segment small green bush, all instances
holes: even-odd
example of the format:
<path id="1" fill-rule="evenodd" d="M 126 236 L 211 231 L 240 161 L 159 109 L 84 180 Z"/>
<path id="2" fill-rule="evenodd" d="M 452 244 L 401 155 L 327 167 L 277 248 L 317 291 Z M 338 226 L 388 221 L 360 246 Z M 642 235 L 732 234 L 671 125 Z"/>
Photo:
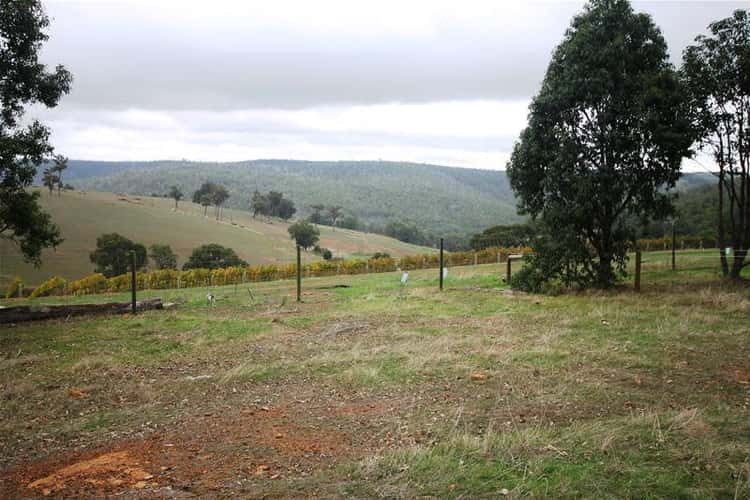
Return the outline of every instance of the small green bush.
<path id="1" fill-rule="evenodd" d="M 532 293 L 543 293 L 547 285 L 548 281 L 541 270 L 537 267 L 528 265 L 523 267 L 518 271 L 512 275 L 509 284 L 512 289 Z"/>

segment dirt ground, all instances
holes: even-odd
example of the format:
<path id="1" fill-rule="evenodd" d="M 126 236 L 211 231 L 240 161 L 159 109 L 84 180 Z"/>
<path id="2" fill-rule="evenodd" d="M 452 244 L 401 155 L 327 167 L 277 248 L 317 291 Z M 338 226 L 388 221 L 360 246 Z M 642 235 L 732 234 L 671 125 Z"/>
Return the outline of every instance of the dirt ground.
<path id="1" fill-rule="evenodd" d="M 294 392 L 285 394 L 278 406 L 254 405 L 241 408 L 228 407 L 189 418 L 162 432 L 153 432 L 142 438 L 122 440 L 82 451 L 63 454 L 14 467 L 7 471 L 0 487 L 3 498 L 46 496 L 99 496 L 114 495 L 139 498 L 144 497 L 228 496 L 239 491 L 251 494 L 265 489 L 262 483 L 290 477 L 304 477 L 337 465 L 344 458 L 351 459 L 413 441 L 413 436 L 399 435 L 398 422 L 409 405 L 401 401 L 391 401 L 359 399 L 356 394 Z M 317 492 L 309 491 L 306 495 L 315 496 Z"/>

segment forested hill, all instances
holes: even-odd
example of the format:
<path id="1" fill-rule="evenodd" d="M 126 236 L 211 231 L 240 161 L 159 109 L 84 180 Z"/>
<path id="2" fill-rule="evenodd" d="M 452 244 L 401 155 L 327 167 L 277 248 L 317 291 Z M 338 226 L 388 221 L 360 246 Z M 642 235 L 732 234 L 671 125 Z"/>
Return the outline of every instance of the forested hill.
<path id="1" fill-rule="evenodd" d="M 262 192 L 273 190 L 280 191 L 294 202 L 298 210 L 297 216 L 308 216 L 312 204 L 341 205 L 346 214 L 357 216 L 361 229 L 377 231 L 388 223 L 397 221 L 414 224 L 424 233 L 432 236 L 465 237 L 494 225 L 507 224 L 520 221 L 515 209 L 515 200 L 505 172 L 400 162 L 261 160 L 227 163 L 177 161 L 114 162 L 70 160 L 64 180 L 77 188 L 140 195 L 165 194 L 173 184 L 179 186 L 187 198 L 206 180 L 226 185 L 231 195 L 225 206 L 248 210 L 250 194 L 256 189 Z M 684 191 L 716 181 L 708 174 L 690 173 L 681 178 L 678 189 Z"/>
<path id="2" fill-rule="evenodd" d="M 355 215 L 365 227 L 378 227 L 394 221 L 414 223 L 425 233 L 438 235 L 469 234 L 493 225 L 518 221 L 514 200 L 505 172 L 455 168 L 433 165 L 395 162 L 322 162 L 279 160 L 260 160 L 230 163 L 213 163 L 181 161 L 141 162 L 103 162 L 70 160 L 64 179 L 77 188 L 145 195 L 166 193 L 171 185 L 178 185 L 188 198 L 204 181 L 208 180 L 225 185 L 231 194 L 226 206 L 247 209 L 250 196 L 255 189 L 264 192 L 270 190 L 281 191 L 294 202 L 301 216 L 309 215 L 312 204 L 341 205 L 346 213 Z"/>

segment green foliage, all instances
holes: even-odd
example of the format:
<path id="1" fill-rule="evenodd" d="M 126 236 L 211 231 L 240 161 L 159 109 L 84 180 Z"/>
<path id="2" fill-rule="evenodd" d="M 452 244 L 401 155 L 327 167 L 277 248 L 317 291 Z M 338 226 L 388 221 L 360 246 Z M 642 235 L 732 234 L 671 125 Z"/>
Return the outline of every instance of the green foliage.
<path id="1" fill-rule="evenodd" d="M 97 273 L 101 273 L 107 277 L 111 277 L 126 273 L 131 269 L 131 252 L 135 252 L 136 258 L 136 270 L 142 269 L 146 265 L 147 259 L 147 254 L 145 246 L 139 243 L 136 243 L 125 237 L 116 233 L 108 233 L 97 238 L 97 247 L 94 251 L 90 253 L 90 261 L 95 264 Z"/>
<path id="2" fill-rule="evenodd" d="M 341 205 L 334 205 L 327 208 L 327 212 L 329 220 L 331 221 L 331 225 L 335 227 L 339 221 L 343 214 Z"/>
<path id="3" fill-rule="evenodd" d="M 48 190 L 50 195 L 52 194 L 55 187 L 59 182 L 59 177 L 55 174 L 51 168 L 47 168 L 43 170 L 42 183 Z"/>
<path id="4" fill-rule="evenodd" d="M 319 240 L 320 232 L 314 225 L 306 221 L 298 221 L 287 228 L 291 238 L 294 239 L 296 244 L 306 250 L 315 246 Z"/>
<path id="5" fill-rule="evenodd" d="M 746 187 L 750 182 L 750 138 L 747 133 L 750 123 L 750 17 L 745 10 L 738 10 L 730 17 L 713 23 L 709 26 L 710 36 L 697 36 L 695 45 L 686 48 L 683 55 L 682 75 L 692 106 L 693 127 L 698 131 L 701 149 L 712 154 L 719 168 L 717 193 L 719 218 L 716 232 L 720 247 L 732 246 L 735 258 L 730 264 L 722 254 L 722 269 L 724 276 L 739 279 L 750 244 L 750 200 Z"/>
<path id="6" fill-rule="evenodd" d="M 175 209 L 179 208 L 178 207 L 178 202 L 182 199 L 184 195 L 183 193 L 177 185 L 172 185 L 168 193 L 168 197 L 174 199 L 175 203 Z"/>
<path id="7" fill-rule="evenodd" d="M 21 291 L 23 284 L 23 280 L 19 277 L 15 277 L 10 283 L 6 289 L 5 298 L 13 298 L 18 296 Z"/>
<path id="8" fill-rule="evenodd" d="M 373 254 L 372 259 L 377 259 L 388 258 L 392 257 L 386 252 L 377 252 Z"/>
<path id="9" fill-rule="evenodd" d="M 321 254 L 324 260 L 328 261 L 332 259 L 333 255 L 330 249 L 326 248 L 323 248 Z"/>
<path id="10" fill-rule="evenodd" d="M 48 38 L 45 32 L 50 23 L 39 0 L 7 0 L 0 3 L 0 93 L 0 213 L 0 237 L 14 242 L 20 249 L 26 260 L 38 266 L 41 262 L 41 253 L 44 248 L 57 246 L 62 241 L 59 230 L 39 207 L 36 194 L 27 193 L 26 189 L 32 182 L 38 167 L 53 150 L 49 142 L 49 130 L 37 120 L 24 120 L 25 106 L 38 103 L 47 108 L 55 107 L 62 95 L 69 92 L 72 76 L 64 67 L 58 65 L 52 73 L 37 59 L 42 45 Z"/>
<path id="11" fill-rule="evenodd" d="M 582 286 L 611 287 L 622 273 L 628 241 L 635 236 L 628 217 L 659 218 L 669 213 L 671 201 L 664 190 L 674 186 L 678 178 L 682 158 L 688 155 L 692 139 L 686 104 L 678 79 L 669 62 L 666 44 L 661 34 L 648 15 L 634 13 L 627 0 L 592 0 L 575 19 L 551 59 L 540 93 L 532 100 L 528 124 L 514 148 L 508 167 L 510 182 L 519 199 L 519 210 L 540 219 L 551 232 L 535 242 L 534 251 L 538 256 L 531 265 L 542 264 L 548 279 L 558 278 Z M 554 252 L 554 258 L 541 255 L 546 251 Z M 563 243 L 571 247 L 564 249 L 559 246 Z M 566 259 L 556 264 L 552 259 Z"/>
<path id="12" fill-rule="evenodd" d="M 152 244 L 149 249 L 150 251 L 149 256 L 158 270 L 173 269 L 177 269 L 177 257 L 170 246 L 166 244 Z"/>
<path id="13" fill-rule="evenodd" d="M 383 230 L 383 234 L 397 239 L 404 242 L 421 245 L 428 245 L 432 246 L 436 243 L 434 239 L 426 235 L 418 228 L 416 224 L 397 221 L 387 224 Z"/>
<path id="14" fill-rule="evenodd" d="M 53 155 L 53 164 L 52 171 L 56 173 L 56 181 L 58 196 L 59 198 L 63 185 L 63 173 L 68 167 L 68 163 L 69 159 L 62 155 Z"/>
<path id="15" fill-rule="evenodd" d="M 215 216 L 217 220 L 221 220 L 221 208 L 226 201 L 231 196 L 225 186 L 212 182 L 204 182 L 193 194 L 192 199 L 194 203 L 198 203 L 204 206 L 204 214 L 208 206 L 213 205 L 215 206 Z"/>
<path id="16" fill-rule="evenodd" d="M 247 266 L 246 262 L 238 257 L 234 250 L 214 243 L 210 243 L 194 249 L 188 260 L 183 266 L 183 270 L 198 269 L 215 269 L 236 266 Z"/>
<path id="17" fill-rule="evenodd" d="M 39 192 L 34 192 L 6 190 L 0 186 L 0 238 L 10 240 L 20 249 L 25 261 L 30 262 L 38 268 L 41 264 L 41 253 L 44 248 L 55 247 L 63 241 L 58 227 L 52 221 L 50 215 L 44 212 L 38 204 Z"/>
<path id="18" fill-rule="evenodd" d="M 250 201 L 251 208 L 254 217 L 259 214 L 274 217 L 278 217 L 285 220 L 289 219 L 297 212 L 293 202 L 283 196 L 283 193 L 275 191 L 269 191 L 266 195 L 262 194 L 256 190 L 253 194 Z"/>
<path id="19" fill-rule="evenodd" d="M 60 294 L 63 292 L 66 284 L 66 280 L 58 276 L 54 276 L 41 284 L 30 294 L 30 298 L 34 298 Z"/>
<path id="20" fill-rule="evenodd" d="M 516 224 L 505 226 L 501 225 L 488 228 L 481 233 L 476 234 L 472 236 L 469 243 L 471 248 L 475 250 L 479 250 L 490 247 L 499 246 L 511 247 L 528 245 L 535 233 L 534 228 L 528 224 Z"/>

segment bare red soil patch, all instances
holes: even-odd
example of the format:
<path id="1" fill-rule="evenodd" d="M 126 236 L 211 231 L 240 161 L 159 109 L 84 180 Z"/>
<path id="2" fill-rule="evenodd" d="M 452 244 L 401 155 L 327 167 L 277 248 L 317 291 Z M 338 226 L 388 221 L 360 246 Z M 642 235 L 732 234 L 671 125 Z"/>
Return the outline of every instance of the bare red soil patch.
<path id="1" fill-rule="evenodd" d="M 57 495 L 67 497 L 103 496 L 128 491 L 163 496 L 165 490 L 201 495 L 208 492 L 236 486 L 237 482 L 277 479 L 293 474 L 309 474 L 316 470 L 334 465 L 341 457 L 355 454 L 350 431 L 326 422 L 320 415 L 305 415 L 300 409 L 258 407 L 224 414 L 206 414 L 192 419 L 174 431 L 154 434 L 144 440 L 113 444 L 83 453 L 70 454 L 51 460 L 44 460 L 20 465 L 3 473 L 0 482 L 0 498 Z"/>

